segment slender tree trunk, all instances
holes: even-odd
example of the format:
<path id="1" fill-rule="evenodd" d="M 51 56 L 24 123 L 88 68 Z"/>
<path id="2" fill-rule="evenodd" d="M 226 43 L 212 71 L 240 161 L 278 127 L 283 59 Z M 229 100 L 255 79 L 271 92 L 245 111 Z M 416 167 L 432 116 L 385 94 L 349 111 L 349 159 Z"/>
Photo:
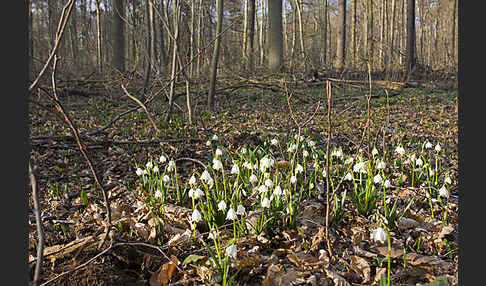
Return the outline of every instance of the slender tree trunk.
<path id="1" fill-rule="evenodd" d="M 29 81 L 34 74 L 33 72 L 34 54 L 34 50 L 33 29 L 33 16 L 32 9 L 33 9 L 31 0 L 28 0 L 27 4 L 28 10 L 28 38 L 29 42 L 28 49 L 28 58 L 29 56 L 28 63 L 28 73 Z"/>
<path id="2" fill-rule="evenodd" d="M 190 77 L 194 77 L 195 67 L 194 59 L 195 51 L 195 1 L 191 1 L 191 10 L 190 31 L 190 71 L 189 73 Z"/>
<path id="3" fill-rule="evenodd" d="M 113 0 L 113 56 L 112 63 L 113 67 L 117 69 L 123 73 L 125 70 L 125 47 L 124 24 L 124 19 L 125 13 L 124 0 Z"/>
<path id="4" fill-rule="evenodd" d="M 100 0 L 96 0 L 96 24 L 97 44 L 97 63 L 98 71 L 101 75 L 103 70 L 102 59 L 102 49 L 101 28 L 101 19 L 100 4 Z"/>
<path id="5" fill-rule="evenodd" d="M 58 5 L 54 4 L 58 1 L 53 0 L 49 0 L 47 1 L 48 7 L 48 24 L 49 38 L 50 48 L 51 50 L 54 46 L 56 29 L 56 16 L 55 18 L 56 10 L 56 6 Z"/>
<path id="6" fill-rule="evenodd" d="M 217 10 L 216 40 L 214 46 L 211 64 L 211 72 L 210 87 L 208 95 L 208 107 L 210 111 L 214 110 L 216 79 L 218 66 L 219 54 L 220 56 L 221 37 L 218 36 L 222 33 L 223 11 L 223 0 L 217 0 L 216 10 Z"/>
<path id="7" fill-rule="evenodd" d="M 202 20 L 203 15 L 203 9 L 202 0 L 199 0 L 198 13 L 198 32 L 197 43 L 198 51 L 201 47 L 202 42 L 203 23 Z M 199 54 L 197 58 L 197 76 L 199 79 L 201 72 L 201 62 L 202 54 Z"/>
<path id="8" fill-rule="evenodd" d="M 352 53 L 353 57 L 352 61 L 353 63 L 353 67 L 356 68 L 357 66 L 357 58 L 358 60 L 357 51 L 357 0 L 353 0 L 353 5 L 352 24 Z"/>
<path id="9" fill-rule="evenodd" d="M 156 7 L 155 8 L 153 0 L 149 0 L 149 8 L 150 36 L 151 42 L 150 40 L 151 60 L 151 70 L 154 66 L 155 67 L 157 55 L 156 56 L 157 44 L 157 36 L 155 26 L 155 15 L 154 15 Z"/>
<path id="10" fill-rule="evenodd" d="M 169 124 L 171 119 L 171 115 L 173 107 L 173 101 L 175 90 L 175 86 L 177 70 L 177 57 L 178 49 L 179 29 L 180 7 L 181 5 L 180 0 L 174 0 L 173 4 L 173 24 L 174 28 L 173 32 L 174 38 L 172 42 L 173 44 L 172 58 L 171 81 L 170 85 L 169 104 L 168 112 L 166 120 L 166 124 Z"/>
<path id="11" fill-rule="evenodd" d="M 69 26 L 71 45 L 72 62 L 74 69 L 78 69 L 79 67 L 79 62 L 80 56 L 78 52 L 78 48 L 77 33 L 78 35 L 77 26 L 77 15 L 75 6 L 74 5 L 70 19 L 71 17 L 71 22 Z"/>
<path id="12" fill-rule="evenodd" d="M 256 13 L 255 4 L 255 0 L 248 0 L 249 2 L 249 12 L 248 10 L 249 16 L 249 54 L 249 58 L 250 70 L 253 70 L 254 66 L 254 48 L 255 28 L 255 21 Z"/>
<path id="13" fill-rule="evenodd" d="M 346 24 L 346 0 L 338 0 L 338 28 L 337 42 L 336 49 L 337 47 L 336 62 L 336 69 L 341 72 L 344 68 L 345 64 L 345 58 Z"/>
<path id="14" fill-rule="evenodd" d="M 146 51 L 145 64 L 144 79 L 143 86 L 144 94 L 147 90 L 147 86 L 148 87 L 151 70 L 152 58 L 152 44 L 151 21 L 150 17 L 151 11 L 150 13 L 151 7 L 150 0 L 145 0 L 145 9 L 146 31 Z"/>
<path id="15" fill-rule="evenodd" d="M 456 20 L 457 2 L 459 1 L 455 0 L 453 1 L 452 16 L 452 24 L 451 43 L 451 52 L 453 69 L 456 70 L 457 63 L 456 58 Z"/>
<path id="16" fill-rule="evenodd" d="M 250 0 L 243 0 L 244 2 L 244 10 L 243 29 L 242 48 L 242 52 L 243 66 L 246 67 L 248 62 L 247 46 L 248 30 L 248 1 Z"/>
<path id="17" fill-rule="evenodd" d="M 374 17 L 373 0 L 368 0 L 369 22 L 368 34 L 369 40 L 368 39 L 369 47 L 369 58 L 371 69 L 373 69 L 374 65 Z"/>
<path id="18" fill-rule="evenodd" d="M 299 29 L 300 47 L 301 51 L 302 62 L 304 66 L 304 70 L 306 70 L 306 56 L 304 40 L 303 32 L 302 13 L 302 8 L 301 4 L 299 0 L 293 0 L 295 1 L 295 5 L 297 9 L 297 14 Z"/>
<path id="19" fill-rule="evenodd" d="M 265 17 L 265 13 L 264 0 L 260 0 L 260 8 L 261 12 L 260 27 L 259 25 L 260 31 L 259 35 L 260 55 L 260 66 L 263 66 L 264 64 L 264 49 L 265 51 L 264 42 L 265 44 L 264 37 L 264 29 Z"/>
<path id="20" fill-rule="evenodd" d="M 389 56 L 389 63 L 392 64 L 394 63 L 394 47 L 395 29 L 395 25 L 394 27 L 396 20 L 395 22 L 396 6 L 396 0 L 392 0 L 391 5 L 391 12 L 390 31 L 390 37 Z"/>
<path id="21" fill-rule="evenodd" d="M 269 38 L 268 43 L 268 66 L 271 71 L 277 72 L 283 70 L 283 39 L 282 30 L 283 32 L 282 23 L 282 0 L 273 0 L 268 2 L 268 34 Z"/>
<path id="22" fill-rule="evenodd" d="M 386 16 L 386 0 L 382 0 L 381 7 L 381 17 L 380 38 L 379 59 L 380 69 L 383 69 L 385 65 L 385 55 L 384 51 L 385 47 L 385 36 Z"/>
<path id="23" fill-rule="evenodd" d="M 409 75 L 414 67 L 415 61 L 415 0 L 407 0 L 407 36 L 406 59 L 406 74 Z"/>

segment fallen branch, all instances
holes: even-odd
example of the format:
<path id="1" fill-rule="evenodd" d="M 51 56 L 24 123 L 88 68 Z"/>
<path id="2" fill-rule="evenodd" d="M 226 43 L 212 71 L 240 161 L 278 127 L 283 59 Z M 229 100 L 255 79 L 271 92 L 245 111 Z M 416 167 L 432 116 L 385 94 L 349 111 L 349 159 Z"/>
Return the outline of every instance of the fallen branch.
<path id="1" fill-rule="evenodd" d="M 30 182 L 32 190 L 32 195 L 34 203 L 34 210 L 36 221 L 36 225 L 38 238 L 37 249 L 37 255 L 34 276 L 32 283 L 34 286 L 38 285 L 42 270 L 43 257 L 44 241 L 44 232 L 43 232 L 40 206 L 36 179 L 29 160 L 29 174 Z"/>

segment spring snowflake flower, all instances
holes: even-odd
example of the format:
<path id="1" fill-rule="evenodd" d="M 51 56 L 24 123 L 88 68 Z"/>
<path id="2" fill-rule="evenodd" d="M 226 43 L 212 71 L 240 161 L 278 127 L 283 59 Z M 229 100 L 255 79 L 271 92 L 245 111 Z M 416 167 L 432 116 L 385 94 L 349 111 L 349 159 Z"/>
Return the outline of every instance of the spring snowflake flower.
<path id="1" fill-rule="evenodd" d="M 290 180 L 291 184 L 295 184 L 297 181 L 297 180 L 296 176 L 291 176 Z"/>
<path id="2" fill-rule="evenodd" d="M 384 185 L 385 188 L 390 188 L 391 185 L 389 180 L 387 180 L 389 179 L 385 180 L 383 185 Z"/>
<path id="3" fill-rule="evenodd" d="M 401 146 L 397 146 L 395 150 L 395 152 L 399 154 L 399 155 L 403 155 L 405 153 L 405 149 Z"/>
<path id="4" fill-rule="evenodd" d="M 195 200 L 196 200 L 200 198 L 204 195 L 204 192 L 199 188 L 195 189 L 195 190 L 191 188 L 189 191 L 189 197 L 190 197 Z"/>
<path id="5" fill-rule="evenodd" d="M 314 147 L 315 146 L 315 142 L 313 140 L 309 140 L 308 144 L 310 147 Z"/>
<path id="6" fill-rule="evenodd" d="M 157 165 L 153 167 L 154 174 L 155 173 L 159 173 L 159 168 Z"/>
<path id="7" fill-rule="evenodd" d="M 146 164 L 146 168 L 148 169 L 152 169 L 153 167 L 153 163 L 150 161 L 149 160 Z"/>
<path id="8" fill-rule="evenodd" d="M 267 168 L 269 168 L 274 165 L 274 160 L 270 158 L 266 157 L 263 157 L 260 161 L 260 170 L 263 172 L 265 172 Z"/>
<path id="9" fill-rule="evenodd" d="M 163 198 L 162 197 L 162 193 L 158 188 L 154 195 L 154 198 L 159 199 Z"/>
<path id="10" fill-rule="evenodd" d="M 372 151 L 372 155 L 374 156 L 378 155 L 378 151 L 375 146 Z"/>
<path id="11" fill-rule="evenodd" d="M 237 174 L 235 175 L 239 174 L 240 171 L 238 165 L 235 163 L 232 168 L 231 170 L 231 174 Z"/>
<path id="12" fill-rule="evenodd" d="M 303 172 L 304 170 L 302 165 L 298 164 L 297 165 L 295 169 L 295 173 L 298 174 Z"/>
<path id="13" fill-rule="evenodd" d="M 258 181 L 258 179 L 256 175 L 254 174 L 252 174 L 249 178 L 250 183 L 252 183 L 252 184 Z"/>
<path id="14" fill-rule="evenodd" d="M 236 214 L 241 215 L 245 215 L 246 213 L 245 207 L 241 204 L 239 204 L 236 211 Z"/>
<path id="15" fill-rule="evenodd" d="M 322 171 L 322 175 L 325 179 L 327 177 L 327 173 L 326 170 L 324 170 Z"/>
<path id="16" fill-rule="evenodd" d="M 204 170 L 204 171 L 201 175 L 200 179 L 203 181 L 204 181 L 208 182 L 211 178 L 212 179 L 208 171 L 206 170 Z"/>
<path id="17" fill-rule="evenodd" d="M 373 177 L 373 181 L 375 184 L 379 184 L 383 182 L 383 180 L 380 174 L 378 174 Z"/>
<path id="18" fill-rule="evenodd" d="M 433 145 L 429 142 L 427 142 L 425 146 L 426 149 L 428 149 L 432 148 Z"/>
<path id="19" fill-rule="evenodd" d="M 225 251 L 225 255 L 230 257 L 234 259 L 236 258 L 237 254 L 237 248 L 235 244 L 231 244 L 233 245 L 228 246 Z"/>
<path id="20" fill-rule="evenodd" d="M 260 185 L 258 188 L 259 193 L 266 193 L 268 191 L 268 187 L 265 185 Z"/>
<path id="21" fill-rule="evenodd" d="M 309 152 L 308 151 L 304 149 L 303 152 L 303 157 L 306 158 L 309 156 Z"/>
<path id="22" fill-rule="evenodd" d="M 170 177 L 168 175 L 164 175 L 162 178 L 162 180 L 165 184 L 166 183 L 170 182 Z"/>
<path id="23" fill-rule="evenodd" d="M 142 176 L 143 174 L 143 170 L 141 168 L 137 168 L 136 171 L 136 175 L 138 176 Z"/>
<path id="24" fill-rule="evenodd" d="M 437 143 L 437 144 L 434 149 L 436 150 L 434 151 L 440 152 L 441 151 L 441 147 L 439 143 Z"/>
<path id="25" fill-rule="evenodd" d="M 221 149 L 217 148 L 215 152 L 215 155 L 218 156 L 222 156 L 223 153 Z"/>
<path id="26" fill-rule="evenodd" d="M 418 158 L 415 162 L 416 165 L 418 166 L 422 166 L 423 164 L 423 160 L 420 158 Z"/>
<path id="27" fill-rule="evenodd" d="M 192 175 L 189 180 L 189 184 L 192 186 L 194 186 L 196 183 L 196 179 L 194 175 Z"/>
<path id="28" fill-rule="evenodd" d="M 213 160 L 213 169 L 218 170 L 222 169 L 223 167 L 223 166 L 220 160 L 219 160 L 215 158 Z"/>
<path id="29" fill-rule="evenodd" d="M 440 196 L 448 198 L 449 196 L 449 192 L 445 186 L 442 186 L 439 190 L 439 196 Z"/>
<path id="30" fill-rule="evenodd" d="M 445 185 L 446 184 L 450 184 L 448 185 L 452 184 L 452 181 L 450 177 L 446 177 L 444 180 Z"/>
<path id="31" fill-rule="evenodd" d="M 365 173 L 367 172 L 366 164 L 363 162 L 361 161 L 357 163 L 353 166 L 353 170 L 354 172 Z"/>
<path id="32" fill-rule="evenodd" d="M 313 189 L 314 188 L 314 184 L 311 182 L 309 185 L 309 189 Z"/>
<path id="33" fill-rule="evenodd" d="M 196 223 L 202 220 L 202 217 L 200 212 L 196 209 L 195 209 L 192 214 L 192 218 L 191 216 L 192 222 L 196 222 Z"/>
<path id="34" fill-rule="evenodd" d="M 270 201 L 269 199 L 265 197 L 262 201 L 262 206 L 263 208 L 267 208 L 270 207 Z"/>
<path id="35" fill-rule="evenodd" d="M 387 164 L 383 161 L 379 161 L 376 166 L 376 168 L 380 170 L 385 169 L 386 165 Z"/>
<path id="36" fill-rule="evenodd" d="M 224 200 L 221 200 L 218 204 L 218 210 L 223 211 L 225 211 L 227 206 Z"/>
<path id="37" fill-rule="evenodd" d="M 331 152 L 331 156 L 337 157 L 339 158 L 343 156 L 343 153 L 341 149 L 336 149 L 338 150 L 334 150 Z"/>
<path id="38" fill-rule="evenodd" d="M 163 155 L 162 154 L 159 158 L 159 162 L 161 163 L 165 163 L 167 160 L 167 158 Z"/>
<path id="39" fill-rule="evenodd" d="M 212 137 L 213 142 L 214 141 L 217 141 L 219 138 L 215 133 Z"/>
<path id="40" fill-rule="evenodd" d="M 345 164 L 352 164 L 354 162 L 354 158 L 353 157 L 349 157 L 345 160 Z"/>
<path id="41" fill-rule="evenodd" d="M 434 176 L 435 172 L 433 169 L 429 169 L 429 176 Z"/>
<path id="42" fill-rule="evenodd" d="M 168 162 L 167 170 L 168 172 L 172 172 L 175 168 L 175 161 L 171 160 Z"/>
<path id="43" fill-rule="evenodd" d="M 345 176 L 344 179 L 350 181 L 354 180 L 353 179 L 353 178 L 352 174 L 348 172 Z"/>
<path id="44" fill-rule="evenodd" d="M 273 185 L 274 185 L 272 180 L 268 178 L 269 179 L 266 179 L 264 183 L 266 187 L 267 186 L 269 188 L 273 187 Z"/>
<path id="45" fill-rule="evenodd" d="M 205 145 L 208 147 L 212 146 L 211 145 L 211 141 L 209 140 L 207 141 L 206 141 Z"/>
<path id="46" fill-rule="evenodd" d="M 217 239 L 217 233 L 215 229 L 213 229 L 213 231 L 212 229 L 208 235 L 208 239 L 213 239 L 213 240 Z"/>
<path id="47" fill-rule="evenodd" d="M 271 145 L 276 146 L 278 145 L 278 140 L 275 138 L 274 137 L 271 141 Z"/>
<path id="48" fill-rule="evenodd" d="M 292 153 L 293 152 L 297 149 L 297 145 L 295 144 L 291 144 L 288 149 L 287 148 L 288 153 Z"/>
<path id="49" fill-rule="evenodd" d="M 240 153 L 245 154 L 247 153 L 247 149 L 244 147 L 242 147 L 240 151 Z"/>
<path id="50" fill-rule="evenodd" d="M 277 185 L 274 190 L 273 193 L 276 197 L 280 197 L 282 194 L 282 190 L 280 186 L 278 185 Z"/>
<path id="51" fill-rule="evenodd" d="M 387 238 L 387 234 L 385 230 L 383 228 L 379 227 L 373 231 L 371 235 L 371 239 L 374 241 L 379 241 L 384 244 Z"/>
<path id="52" fill-rule="evenodd" d="M 230 208 L 228 211 L 226 218 L 228 220 L 233 220 L 237 218 L 237 215 L 233 208 Z"/>

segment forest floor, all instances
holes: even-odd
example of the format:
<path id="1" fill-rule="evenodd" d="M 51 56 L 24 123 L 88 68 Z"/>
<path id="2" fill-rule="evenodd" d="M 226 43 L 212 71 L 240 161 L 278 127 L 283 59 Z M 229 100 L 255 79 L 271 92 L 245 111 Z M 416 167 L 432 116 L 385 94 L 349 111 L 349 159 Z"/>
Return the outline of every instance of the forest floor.
<path id="1" fill-rule="evenodd" d="M 193 126 L 188 126 L 183 115 L 176 106 L 173 120 L 167 128 L 162 125 L 167 103 L 163 100 L 156 100 L 147 107 L 161 132 L 157 136 L 144 111 L 140 109 L 123 117 L 99 136 L 82 139 L 95 166 L 109 192 L 115 226 L 111 234 L 113 244 L 111 249 L 79 269 L 73 270 L 99 253 L 95 243 L 103 227 L 104 207 L 102 197 L 69 129 L 50 110 L 56 110 L 46 96 L 32 99 L 44 105 L 29 104 L 31 154 L 39 189 L 45 239 L 45 245 L 42 283 L 53 279 L 48 285 L 200 285 L 223 284 L 218 268 L 211 266 L 208 251 L 202 240 L 215 250 L 204 226 L 196 228 L 198 237 L 191 239 L 186 237 L 193 206 L 187 192 L 188 180 L 195 170 L 200 173 L 205 169 L 200 163 L 210 165 L 216 146 L 235 157 L 244 145 L 248 150 L 263 146 L 280 161 L 278 150 L 270 148 L 269 141 L 277 137 L 282 146 L 289 146 L 297 132 L 297 127 L 291 117 L 285 93 L 266 90 L 241 88 L 216 97 L 215 113 L 203 112 L 205 97 L 195 97 L 193 103 L 196 107 Z M 440 162 L 435 193 L 447 176 L 452 182 L 445 184 L 449 192 L 447 204 L 437 195 L 432 204 L 427 195 L 431 189 L 421 176 L 422 184 L 413 186 L 390 175 L 392 185 L 386 197 L 398 203 L 398 211 L 405 210 L 406 203 L 413 197 L 413 202 L 390 232 L 391 278 L 393 285 L 457 285 L 458 273 L 458 141 L 457 89 L 423 87 L 407 88 L 389 95 L 377 88 L 372 91 L 370 140 L 392 169 L 397 157 L 395 150 L 398 145 L 404 146 L 407 153 L 420 155 L 426 141 L 441 145 L 440 155 L 431 157 L 431 162 Z M 379 285 L 379 279 L 387 274 L 388 245 L 373 241 L 370 236 L 383 220 L 375 212 L 383 209 L 383 199 L 379 196 L 375 208 L 368 217 L 358 213 L 354 201 L 347 197 L 338 224 L 329 227 L 330 254 L 325 234 L 325 200 L 312 193 L 300 202 L 293 227 L 288 224 L 289 217 L 284 215 L 259 234 L 250 232 L 237 239 L 238 255 L 230 261 L 229 276 L 235 275 L 234 285 Z M 367 117 L 367 89 L 345 88 L 334 86 L 333 91 L 331 148 L 341 147 L 344 154 L 356 157 L 368 150 L 363 138 Z M 163 154 L 177 163 L 177 183 L 184 192 L 179 200 L 170 195 L 165 203 L 166 211 L 179 208 L 177 215 L 154 222 L 150 206 L 138 203 L 148 194 L 135 170 L 151 160 L 157 160 Z M 99 129 L 119 114 L 137 105 L 118 89 L 112 89 L 113 95 L 63 95 L 61 101 L 81 133 Z M 298 123 L 311 117 L 320 101 L 319 109 L 301 133 L 325 153 L 328 126 L 325 90 L 321 87 L 303 89 L 289 100 Z M 37 239 L 33 202 L 29 186 L 29 258 L 31 269 L 35 263 Z M 221 239 L 227 241 L 234 236 L 232 224 L 219 228 Z M 339 192 L 353 193 L 352 184 L 344 184 Z M 175 103 L 185 109 L 185 99 L 182 95 Z M 226 176 L 230 176 L 231 164 L 225 164 Z M 318 164 L 322 167 L 326 160 L 320 155 Z M 316 177 L 316 184 L 322 183 L 324 178 Z M 219 140 L 210 140 L 215 133 Z M 436 154 L 433 147 L 427 154 Z M 170 258 L 180 263 L 168 263 Z"/>

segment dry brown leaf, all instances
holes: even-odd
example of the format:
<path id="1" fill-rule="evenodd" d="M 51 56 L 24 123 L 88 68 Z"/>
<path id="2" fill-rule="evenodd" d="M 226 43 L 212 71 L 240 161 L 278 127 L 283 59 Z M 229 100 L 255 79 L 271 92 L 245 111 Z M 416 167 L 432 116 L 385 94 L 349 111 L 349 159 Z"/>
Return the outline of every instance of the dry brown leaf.
<path id="1" fill-rule="evenodd" d="M 291 263 L 292 262 L 295 265 L 300 268 L 302 268 L 306 266 L 311 266 L 321 261 L 318 258 L 306 253 L 302 251 L 300 252 L 288 255 L 287 257 Z"/>
<path id="2" fill-rule="evenodd" d="M 266 260 L 260 256 L 249 256 L 238 260 L 234 263 L 234 268 L 239 269 L 239 268 L 250 267 L 252 268 L 257 266 L 257 265 L 261 264 Z"/>
<path id="3" fill-rule="evenodd" d="M 349 282 L 348 282 L 341 276 L 336 272 L 329 269 L 325 269 L 326 273 L 329 278 L 331 278 L 334 283 L 335 286 L 351 286 Z"/>
<path id="4" fill-rule="evenodd" d="M 406 256 L 407 263 L 413 266 L 433 266 L 438 267 L 442 269 L 445 269 L 449 267 L 450 263 L 447 262 L 441 259 L 437 256 L 428 256 L 422 255 L 415 253 L 407 253 Z"/>
<path id="5" fill-rule="evenodd" d="M 152 275 L 149 282 L 151 286 L 163 286 L 167 285 L 172 278 L 173 275 L 177 265 L 179 262 L 176 256 L 172 255 L 171 257 L 171 261 L 167 263 L 165 263 L 155 272 Z"/>
<path id="6" fill-rule="evenodd" d="M 408 229 L 415 228 L 420 225 L 420 223 L 413 219 L 409 218 L 403 218 L 398 221 L 397 226 L 400 230 L 404 230 Z"/>
<path id="7" fill-rule="evenodd" d="M 371 269 L 369 264 L 367 260 L 359 256 L 355 256 L 350 257 L 351 263 L 351 268 L 361 275 L 362 277 L 362 282 L 360 283 L 368 283 L 371 279 Z"/>

